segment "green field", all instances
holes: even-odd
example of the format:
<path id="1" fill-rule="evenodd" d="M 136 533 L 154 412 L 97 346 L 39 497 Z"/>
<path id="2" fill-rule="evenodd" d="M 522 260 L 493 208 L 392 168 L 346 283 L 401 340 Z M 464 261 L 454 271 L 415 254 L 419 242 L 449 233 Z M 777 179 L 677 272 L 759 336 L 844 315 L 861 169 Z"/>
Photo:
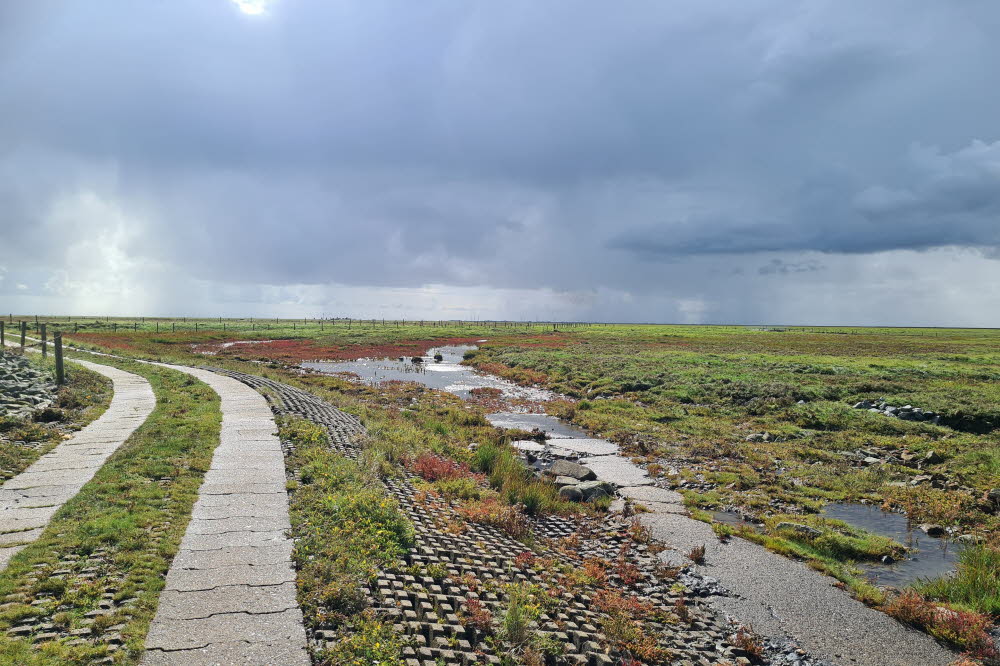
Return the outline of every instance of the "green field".
<path id="1" fill-rule="evenodd" d="M 437 343 L 485 341 L 465 361 L 484 371 L 558 391 L 567 398 L 547 404 L 545 409 L 614 441 L 664 483 L 681 491 L 697 517 L 711 518 L 704 510 L 731 509 L 765 525 L 763 534 L 744 532 L 776 551 L 804 559 L 849 583 L 857 596 L 876 605 L 887 603 L 884 594 L 854 577 L 849 563 L 898 553 L 897 544 L 826 521 L 815 514 L 828 502 L 861 500 L 905 512 L 916 522 L 937 524 L 982 545 L 970 549 L 957 579 L 920 588 L 931 598 L 954 602 L 956 607 L 996 614 L 995 595 L 970 592 L 976 581 L 996 580 L 996 553 L 1000 545 L 1000 516 L 987 494 L 1000 480 L 1000 351 L 1000 330 L 527 324 L 468 322 L 177 320 L 90 320 L 51 322 L 74 344 L 142 357 L 196 365 L 207 364 L 266 374 L 322 392 L 333 402 L 362 413 L 369 424 L 385 423 L 383 442 L 402 441 L 409 452 L 425 447 L 461 459 L 462 417 L 434 417 L 434 408 L 415 422 L 401 421 L 392 395 L 351 386 L 336 378 L 303 378 L 288 371 L 304 360 L 419 354 Z M 938 422 L 905 420 L 852 407 L 856 402 L 880 399 L 893 406 L 911 405 L 940 415 Z M 782 520 L 795 520 L 823 531 L 822 539 L 806 538 L 776 527 Z M 255 341 L 259 344 L 224 345 L 236 341 Z"/>

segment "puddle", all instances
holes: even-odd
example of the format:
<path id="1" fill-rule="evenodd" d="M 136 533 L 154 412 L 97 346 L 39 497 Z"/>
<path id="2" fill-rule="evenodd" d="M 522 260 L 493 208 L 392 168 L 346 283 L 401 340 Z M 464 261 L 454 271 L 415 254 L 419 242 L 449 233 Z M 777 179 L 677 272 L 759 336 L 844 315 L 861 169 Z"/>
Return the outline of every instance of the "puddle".
<path id="1" fill-rule="evenodd" d="M 519 429 L 529 431 L 537 429 L 545 432 L 549 439 L 589 439 L 588 433 L 583 429 L 564 422 L 554 416 L 543 414 L 526 414 L 507 412 L 492 413 L 486 417 L 494 426 L 513 429 Z"/>
<path id="2" fill-rule="evenodd" d="M 823 514 L 827 517 L 837 519 L 880 535 L 894 539 L 911 550 L 908 559 L 890 564 L 863 563 L 858 565 L 873 582 L 896 587 L 903 587 L 923 578 L 935 578 L 954 571 L 963 546 L 947 539 L 930 537 L 909 521 L 905 515 L 883 511 L 877 507 L 864 504 L 846 503 L 826 505 Z"/>
<path id="3" fill-rule="evenodd" d="M 432 388 L 452 393 L 464 399 L 470 399 L 473 389 L 482 388 L 498 389 L 504 398 L 511 400 L 536 401 L 548 401 L 555 395 L 545 390 L 521 386 L 500 378 L 481 373 L 468 366 L 461 365 L 465 352 L 477 349 L 475 345 L 456 345 L 431 348 L 421 362 L 414 362 L 408 357 L 403 360 L 395 359 L 361 359 L 353 361 L 317 362 L 304 362 L 301 366 L 326 373 L 353 373 L 363 382 L 373 384 L 391 380 L 416 382 Z M 441 355 L 442 361 L 433 360 L 436 355 Z"/>
<path id="4" fill-rule="evenodd" d="M 216 355 L 219 351 L 240 345 L 252 345 L 270 343 L 274 340 L 241 340 L 239 341 L 232 341 L 220 343 L 209 343 L 192 345 L 192 352 L 205 355 Z"/>

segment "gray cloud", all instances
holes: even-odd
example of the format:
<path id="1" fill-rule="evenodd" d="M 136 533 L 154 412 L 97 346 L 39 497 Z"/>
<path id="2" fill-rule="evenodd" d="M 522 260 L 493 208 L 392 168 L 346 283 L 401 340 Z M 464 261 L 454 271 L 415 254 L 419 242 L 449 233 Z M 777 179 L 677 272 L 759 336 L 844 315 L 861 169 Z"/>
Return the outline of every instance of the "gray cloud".
<path id="1" fill-rule="evenodd" d="M 448 292 L 474 310 L 477 299 L 512 317 L 552 309 L 591 317 L 723 321 L 835 312 L 835 306 L 814 311 L 815 293 L 847 294 L 856 308 L 859 276 L 885 293 L 904 289 L 897 276 L 911 266 L 949 279 L 922 285 L 931 294 L 990 276 L 999 244 L 1000 95 L 990 65 L 1000 54 L 993 36 L 1000 13 L 994 2 L 813 3 L 804 8 L 768 0 L 737 4 L 636 2 L 610 10 L 599 2 L 367 3 L 273 0 L 266 16 L 242 16 L 230 0 L 183 0 L 148 4 L 96 0 L 85 4 L 9 3 L 0 12 L 0 265 L 8 269 L 0 293 L 28 307 L 180 307 L 268 309 L 268 298 L 318 310 L 342 289 L 370 298 L 372 310 L 410 302 L 444 310 Z M 902 296 L 870 313 L 909 322 L 927 316 L 926 308 Z M 780 310 L 770 301 L 778 282 L 795 280 Z"/>

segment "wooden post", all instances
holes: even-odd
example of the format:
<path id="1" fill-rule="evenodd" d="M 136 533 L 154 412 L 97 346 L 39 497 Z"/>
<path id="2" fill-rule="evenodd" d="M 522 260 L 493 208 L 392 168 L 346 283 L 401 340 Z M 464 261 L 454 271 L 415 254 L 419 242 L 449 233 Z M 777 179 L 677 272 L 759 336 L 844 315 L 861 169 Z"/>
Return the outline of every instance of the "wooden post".
<path id="1" fill-rule="evenodd" d="M 45 358 L 47 357 L 47 325 L 43 323 L 40 326 L 41 345 L 42 353 L 42 357 Z"/>
<path id="2" fill-rule="evenodd" d="M 65 383 L 65 378 L 63 358 L 62 339 L 62 335 L 61 331 L 56 331 L 54 334 L 54 350 L 56 370 L 56 380 L 58 385 L 61 385 Z"/>
<path id="3" fill-rule="evenodd" d="M 172 325 L 171 331 L 174 332 L 175 332 L 176 328 L 176 322 L 172 322 L 171 327 Z"/>
<path id="4" fill-rule="evenodd" d="M 5 346 L 5 322 L 2 320 L 0 320 L 0 353 Z"/>
<path id="5" fill-rule="evenodd" d="M 159 324 L 158 320 L 155 324 L 155 329 L 158 334 L 159 331 Z"/>
<path id="6" fill-rule="evenodd" d="M 27 322 L 21 319 L 20 324 L 20 348 L 22 353 L 24 352 L 27 324 Z"/>

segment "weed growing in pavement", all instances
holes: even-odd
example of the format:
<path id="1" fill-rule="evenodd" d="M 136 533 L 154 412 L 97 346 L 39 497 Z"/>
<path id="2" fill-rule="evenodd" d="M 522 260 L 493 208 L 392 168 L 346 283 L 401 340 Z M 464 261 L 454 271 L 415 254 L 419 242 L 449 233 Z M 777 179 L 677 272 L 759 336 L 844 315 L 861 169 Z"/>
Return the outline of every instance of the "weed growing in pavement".
<path id="1" fill-rule="evenodd" d="M 293 555 L 298 571 L 298 600 L 307 623 L 314 627 L 350 627 L 352 631 L 380 635 L 381 629 L 377 622 L 361 614 L 364 608 L 364 588 L 379 571 L 396 565 L 414 543 L 413 527 L 367 468 L 329 448 L 325 431 L 319 426 L 301 419 L 282 419 L 279 424 L 280 436 L 295 445 L 286 461 L 288 468 L 299 471 L 301 481 L 290 498 L 290 515 L 295 546 Z M 340 655 L 343 648 L 349 654 L 374 648 L 367 644 L 360 647 L 353 642 L 352 633 L 346 633 L 340 642 L 346 642 L 346 646 L 333 648 L 330 655 Z M 379 642 L 384 646 L 392 646 L 393 642 Z M 335 661 L 331 656 L 329 663 L 352 663 Z"/>

